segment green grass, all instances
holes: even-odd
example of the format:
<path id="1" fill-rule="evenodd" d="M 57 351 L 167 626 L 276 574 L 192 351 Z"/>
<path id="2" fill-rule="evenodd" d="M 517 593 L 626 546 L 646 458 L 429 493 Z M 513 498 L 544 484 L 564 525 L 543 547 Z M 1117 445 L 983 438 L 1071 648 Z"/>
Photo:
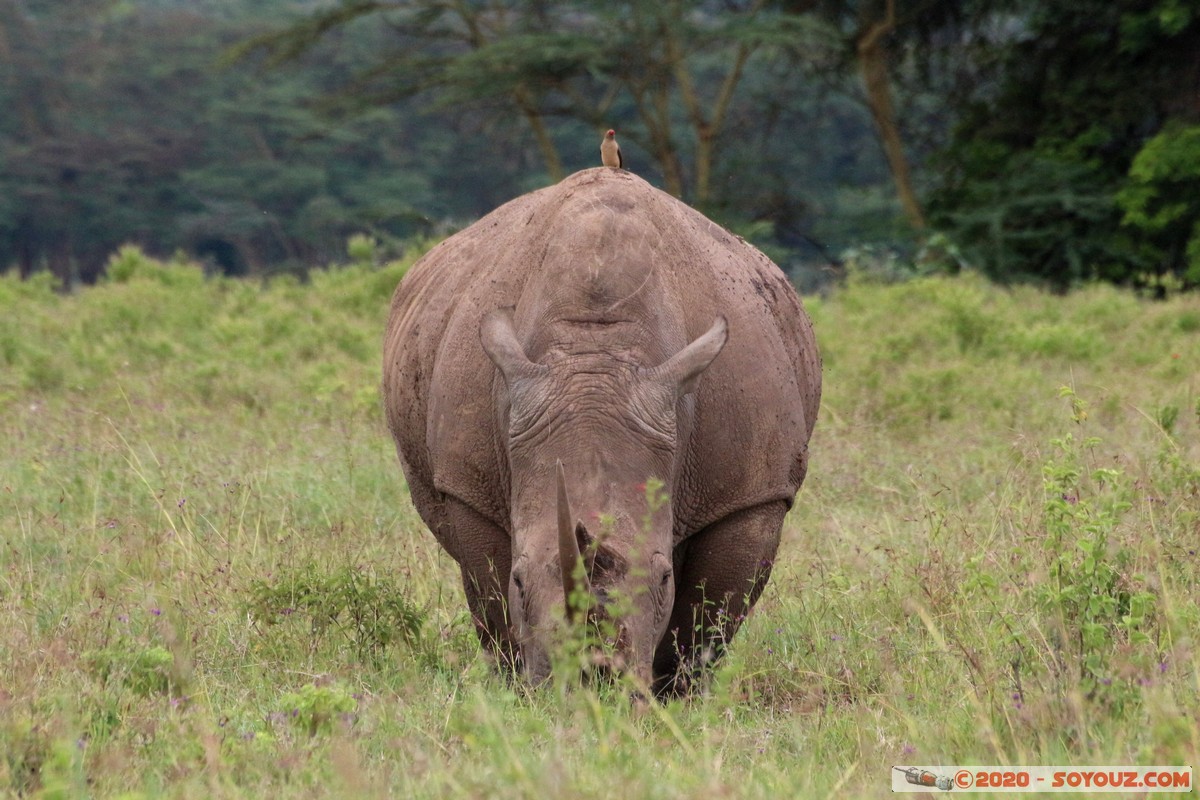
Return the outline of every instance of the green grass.
<path id="1" fill-rule="evenodd" d="M 523 689 L 494 677 L 479 653 L 453 567 L 413 512 L 378 405 L 379 349 L 389 297 L 406 264 L 314 272 L 310 283 L 208 280 L 186 263 L 158 264 L 129 249 L 115 257 L 111 283 L 63 297 L 44 280 L 0 282 L 0 795 L 166 797 L 890 797 L 890 764 L 1200 764 L 1200 430 L 1200 296 L 1150 303 L 1109 287 L 1089 287 L 1062 298 L 1030 289 L 999 289 L 972 277 L 856 285 L 808 302 L 825 358 L 825 396 L 808 481 L 787 524 L 775 577 L 703 696 L 663 706 L 634 707 L 620 687 Z"/>

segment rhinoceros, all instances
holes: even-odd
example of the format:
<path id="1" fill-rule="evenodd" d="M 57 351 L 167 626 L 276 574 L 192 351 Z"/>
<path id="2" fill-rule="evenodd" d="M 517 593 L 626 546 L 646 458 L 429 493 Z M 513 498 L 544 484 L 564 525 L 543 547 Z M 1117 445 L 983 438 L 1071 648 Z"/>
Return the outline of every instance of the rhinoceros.
<path id="1" fill-rule="evenodd" d="M 460 567 L 466 600 L 483 647 L 497 662 L 537 683 L 550 676 L 552 641 L 571 620 L 610 617 L 609 663 L 660 694 L 686 691 L 729 641 L 762 592 L 773 566 L 784 519 L 807 472 L 808 446 L 821 398 L 821 364 L 810 321 L 788 279 L 764 254 L 689 207 L 626 171 L 596 167 L 512 200 L 433 248 L 404 276 L 393 297 L 384 345 L 383 393 L 387 419 L 415 507 L 438 541 Z"/>

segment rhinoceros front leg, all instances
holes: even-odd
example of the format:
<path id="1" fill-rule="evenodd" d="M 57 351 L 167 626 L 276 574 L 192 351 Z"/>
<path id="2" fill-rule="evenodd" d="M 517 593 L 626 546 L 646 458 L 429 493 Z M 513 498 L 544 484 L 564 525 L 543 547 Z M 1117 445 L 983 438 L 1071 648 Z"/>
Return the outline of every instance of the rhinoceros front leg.
<path id="1" fill-rule="evenodd" d="M 686 693 L 705 668 L 717 660 L 766 585 L 777 551 L 782 523 L 789 507 L 784 501 L 775 501 L 740 511 L 696 533 L 683 543 L 683 557 L 676 567 L 676 592 L 674 606 L 667 631 L 657 649 L 654 666 L 656 693 L 669 695 Z"/>
<path id="2" fill-rule="evenodd" d="M 467 603 L 483 648 L 505 671 L 515 671 L 516 647 L 511 635 L 507 610 L 507 590 L 511 566 L 511 542 L 507 533 L 469 506 L 454 497 L 446 496 L 442 512 L 442 521 L 436 533 L 438 539 L 459 564 Z"/>

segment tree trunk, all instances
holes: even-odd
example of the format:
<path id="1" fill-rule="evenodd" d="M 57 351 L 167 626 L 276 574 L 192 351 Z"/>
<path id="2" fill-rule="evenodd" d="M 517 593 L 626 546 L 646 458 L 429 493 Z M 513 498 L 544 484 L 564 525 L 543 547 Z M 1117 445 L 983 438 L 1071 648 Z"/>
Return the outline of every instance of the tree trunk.
<path id="1" fill-rule="evenodd" d="M 895 15 L 894 0 L 888 0 L 885 18 L 874 23 L 857 39 L 858 58 L 866 92 L 867 102 L 875 123 L 882 147 L 895 183 L 901 206 L 912 228 L 920 235 L 926 229 L 926 220 L 912 184 L 911 175 L 895 116 L 888 73 L 887 53 L 882 40 L 895 28 Z"/>
<path id="2" fill-rule="evenodd" d="M 681 99 L 696 137 L 696 150 L 694 156 L 695 185 L 694 198 L 697 205 L 704 206 L 708 201 L 711 190 L 711 179 L 716 140 L 722 130 L 731 101 L 746 64 L 755 48 L 743 43 L 738 46 L 732 63 L 723 80 L 709 116 L 705 114 L 681 46 L 676 36 L 674 27 L 664 22 L 662 33 L 667 61 L 678 85 Z M 764 0 L 758 0 L 747 12 L 752 19 L 762 8 Z M 672 11 L 678 19 L 685 11 L 677 3 Z"/>
<path id="3" fill-rule="evenodd" d="M 666 191 L 675 197 L 682 199 L 684 190 L 683 173 L 676 150 L 672 143 L 669 116 L 669 98 L 661 86 L 654 90 L 650 90 L 644 85 L 631 85 L 630 90 L 639 116 L 646 128 L 649 141 L 649 150 L 662 169 Z M 647 92 L 652 94 L 651 103 L 647 101 Z"/>
<path id="4" fill-rule="evenodd" d="M 707 125 L 696 131 L 697 137 L 695 160 L 695 199 L 696 205 L 702 207 L 706 205 L 709 198 L 711 183 L 711 170 L 713 155 L 713 148 L 715 132 Z"/>
<path id="5" fill-rule="evenodd" d="M 543 118 L 526 88 L 521 86 L 514 90 L 514 96 L 532 131 L 540 149 L 547 172 L 551 180 L 556 183 L 562 180 L 564 176 L 564 172 L 561 159 Z"/>
<path id="6" fill-rule="evenodd" d="M 672 140 L 669 116 L 669 94 L 664 90 L 656 93 L 660 121 L 658 135 L 654 137 L 656 141 L 659 158 L 664 170 L 664 182 L 669 192 L 675 197 L 683 199 L 685 188 L 683 171 L 678 152 Z"/>

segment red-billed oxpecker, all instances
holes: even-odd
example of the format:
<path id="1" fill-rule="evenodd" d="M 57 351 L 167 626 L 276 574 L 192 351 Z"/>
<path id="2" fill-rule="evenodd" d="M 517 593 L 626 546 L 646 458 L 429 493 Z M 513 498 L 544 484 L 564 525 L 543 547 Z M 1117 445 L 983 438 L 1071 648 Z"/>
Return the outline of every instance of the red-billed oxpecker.
<path id="1" fill-rule="evenodd" d="M 603 139 L 600 147 L 602 164 L 607 167 L 616 168 L 623 168 L 623 161 L 620 147 L 616 139 L 614 130 L 609 129 Z"/>

